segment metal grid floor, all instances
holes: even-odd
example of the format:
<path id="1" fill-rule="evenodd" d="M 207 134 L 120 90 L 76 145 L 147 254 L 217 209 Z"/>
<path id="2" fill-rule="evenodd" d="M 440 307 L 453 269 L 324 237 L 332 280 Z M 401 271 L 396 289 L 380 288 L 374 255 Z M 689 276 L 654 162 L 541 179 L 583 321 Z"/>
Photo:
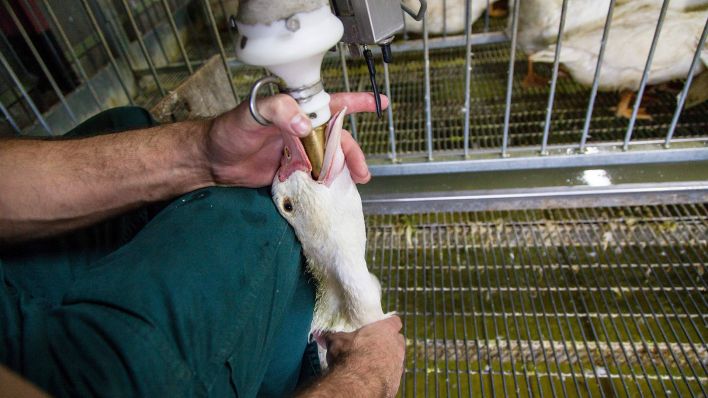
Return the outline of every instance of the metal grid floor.
<path id="1" fill-rule="evenodd" d="M 473 46 L 472 68 L 470 145 L 472 150 L 499 149 L 502 143 L 507 75 L 510 51 L 510 43 Z M 464 101 L 464 48 L 430 50 L 433 151 L 463 151 Z M 422 52 L 394 53 L 394 62 L 389 66 L 392 91 L 397 150 L 400 155 L 425 153 L 424 65 Z M 516 57 L 510 126 L 509 146 L 540 146 L 543 132 L 549 88 L 522 88 L 521 83 L 526 73 L 526 56 L 518 50 Z M 559 79 L 553 115 L 549 144 L 578 144 L 581 136 L 590 90 L 567 77 Z M 589 135 L 589 145 L 599 142 L 623 140 L 629 120 L 616 117 L 612 108 L 618 103 L 617 93 L 599 92 Z M 656 91 L 650 94 L 654 99 L 647 106 L 654 120 L 637 122 L 632 139 L 664 139 L 676 106 L 675 92 Z M 385 116 L 380 120 L 372 115 L 358 116 L 359 141 L 366 155 L 384 157 L 390 151 L 388 140 L 388 123 Z M 708 103 L 683 111 L 675 136 L 680 137 L 706 136 L 708 125 Z M 332 92 L 344 90 L 340 62 L 334 58 L 325 62 L 323 76 L 327 89 Z M 349 73 L 352 90 L 370 90 L 367 71 L 363 62 L 349 61 Z M 550 65 L 537 64 L 536 69 L 541 75 L 551 77 Z"/>
<path id="2" fill-rule="evenodd" d="M 381 280 L 386 311 L 398 311 L 404 321 L 404 333 L 407 339 L 407 363 L 400 395 L 410 396 L 705 396 L 708 388 L 708 304 L 706 294 L 708 282 L 704 273 L 708 233 L 708 205 L 681 205 L 603 208 L 368 216 L 368 265 Z"/>

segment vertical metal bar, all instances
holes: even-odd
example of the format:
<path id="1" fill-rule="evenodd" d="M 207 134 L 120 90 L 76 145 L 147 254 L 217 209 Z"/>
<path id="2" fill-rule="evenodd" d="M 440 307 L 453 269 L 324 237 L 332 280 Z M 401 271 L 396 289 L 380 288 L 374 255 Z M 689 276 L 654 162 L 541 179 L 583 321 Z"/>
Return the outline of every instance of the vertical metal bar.
<path id="1" fill-rule="evenodd" d="M 56 42 L 51 40 L 47 34 L 41 34 L 42 40 L 45 44 L 49 50 L 56 59 L 60 59 L 64 55 L 62 50 L 60 46 Z M 41 25 L 39 18 L 33 6 L 30 5 L 29 0 L 22 0 L 25 6 L 25 10 L 29 12 L 29 18 L 32 20 L 29 22 L 36 22 Z M 59 73 L 59 77 L 73 83 L 73 77 L 71 74 L 71 69 L 65 71 L 64 68 L 58 68 L 62 69 L 54 73 Z M 42 17 L 44 17 L 44 13 L 41 9 L 37 10 L 41 13 Z"/>
<path id="2" fill-rule="evenodd" d="M 0 102 L 0 111 L 4 116 L 7 121 L 13 129 L 18 136 L 21 132 L 21 131 L 12 116 L 7 108 Z"/>
<path id="3" fill-rule="evenodd" d="M 337 44 L 340 60 L 340 65 L 342 70 L 344 83 L 345 88 L 346 92 L 351 92 L 350 80 L 349 79 L 348 69 L 344 52 L 344 46 L 341 42 Z M 351 113 L 349 117 L 350 126 L 352 134 L 355 140 L 358 140 L 358 132 L 355 114 Z M 392 105 L 389 96 L 389 109 Z"/>
<path id="4" fill-rule="evenodd" d="M 407 23 L 408 25 L 407 18 L 408 18 L 407 15 L 408 15 L 403 9 L 401 10 L 402 14 L 404 23 L 403 32 L 402 34 L 403 40 L 408 40 L 408 30 Z"/>
<path id="5" fill-rule="evenodd" d="M 9 52 L 11 57 L 15 59 L 17 66 L 19 66 L 20 70 L 19 72 L 24 75 L 31 74 L 27 70 L 25 66 L 21 61 L 17 53 L 14 49 L 12 45 L 8 40 L 4 34 L 2 30 L 0 30 L 0 37 L 4 43 L 5 47 Z"/>
<path id="6" fill-rule="evenodd" d="M 487 329 L 487 324 L 486 320 L 488 316 L 485 310 L 485 301 L 484 292 L 482 288 L 482 282 L 481 273 L 486 272 L 482 268 L 482 264 L 475 248 L 478 245 L 484 256 L 481 260 L 485 265 L 487 263 L 486 258 L 486 254 L 484 251 L 484 238 L 482 234 L 482 230 L 480 227 L 479 232 L 479 238 L 480 242 L 477 245 L 473 232 L 470 235 L 472 251 L 477 277 L 478 300 L 482 317 L 482 338 L 486 346 L 486 366 L 482 368 L 481 359 L 478 364 L 480 375 L 480 382 L 482 385 L 482 390 L 484 390 L 482 376 L 486 369 L 488 369 L 489 388 L 492 398 L 496 397 L 495 381 L 492 369 L 492 351 L 489 345 L 491 338 L 490 333 Z M 477 220 L 476 213 L 472 213 L 474 216 L 474 221 L 469 219 L 469 212 L 466 216 L 467 224 L 481 226 L 482 224 Z M 496 328 L 496 324 L 493 317 L 494 309 L 492 309 L 491 319 Z M 465 236 L 465 244 L 467 244 L 467 240 Z"/>
<path id="7" fill-rule="evenodd" d="M 241 102 L 240 97 L 237 92 L 235 86 L 233 82 L 233 77 L 229 68 L 228 61 L 218 30 L 211 6 L 209 3 L 209 0 L 203 0 L 202 3 L 205 8 L 209 22 L 212 28 L 212 33 L 217 44 L 224 68 L 235 100 L 237 104 Z"/>
<path id="8" fill-rule="evenodd" d="M 507 157 L 508 155 L 507 150 L 509 138 L 509 129 L 511 109 L 511 103 L 513 87 L 514 71 L 518 31 L 519 9 L 520 1 L 515 1 L 513 9 L 512 34 L 511 43 L 510 58 L 508 70 L 508 76 L 506 96 L 505 112 L 503 134 L 503 138 L 501 152 L 502 157 Z"/>
<path id="9" fill-rule="evenodd" d="M 567 6 L 568 0 L 563 0 L 562 4 L 560 21 L 558 35 L 557 34 L 556 44 L 553 67 L 552 79 L 546 114 L 546 117 L 541 148 L 541 155 L 548 155 L 547 149 L 548 139 L 550 133 L 551 121 L 558 77 L 559 65 L 559 60 L 561 49 L 562 36 L 564 31 L 567 12 Z"/>
<path id="10" fill-rule="evenodd" d="M 418 270 L 422 269 L 419 265 L 419 250 L 418 237 L 416 233 L 415 239 L 412 239 L 413 249 L 413 264 L 415 271 L 413 274 L 413 285 L 416 289 L 413 294 L 413 307 L 417 313 L 419 306 L 418 293 L 417 289 L 418 285 Z M 417 396 L 417 389 L 418 381 L 417 383 L 418 365 L 418 355 L 413 355 L 413 396 Z M 419 334 L 418 333 L 418 318 L 416 314 L 413 326 L 414 343 L 414 347 L 417 347 Z M 427 374 L 424 374 L 424 388 L 425 386 L 424 394 L 427 393 Z M 425 322 L 427 307 L 423 306 L 423 319 Z M 427 358 L 427 352 L 424 352 L 425 357 Z M 423 337 L 424 344 L 427 339 Z"/>
<path id="11" fill-rule="evenodd" d="M 426 233 L 425 229 L 421 234 L 422 240 L 422 266 L 423 270 L 422 275 L 422 287 L 424 315 L 423 319 L 424 351 L 424 365 L 426 369 L 424 383 L 425 391 L 424 395 L 428 395 L 429 383 L 429 374 L 428 370 L 430 366 L 428 343 L 428 330 L 430 323 L 428 319 L 428 291 L 426 288 L 428 285 L 427 276 L 428 272 L 427 249 Z M 437 361 L 434 359 L 433 370 L 437 372 Z M 437 381 L 437 373 L 435 372 L 433 376 Z M 435 382 L 436 395 L 437 397 L 437 382 Z M 434 355 L 435 353 L 438 350 L 434 350 Z"/>
<path id="12" fill-rule="evenodd" d="M 469 276 L 470 270 L 469 271 L 470 264 L 462 259 L 460 253 L 461 246 L 459 240 L 459 234 L 456 230 L 453 235 L 454 236 L 455 258 L 453 255 L 449 238 L 450 233 L 448 228 L 446 236 L 447 236 L 448 257 L 448 272 L 450 275 L 450 280 L 451 286 L 454 286 L 452 275 L 451 260 L 456 265 L 458 272 L 458 281 L 457 288 L 461 311 L 463 315 L 463 319 L 461 320 L 465 351 L 465 365 L 468 395 L 472 395 L 472 381 L 469 352 L 470 352 L 467 324 L 469 319 L 476 322 L 474 313 L 468 315 L 465 306 L 467 299 L 463 290 L 463 277 L 462 268 L 466 268 Z M 453 219 L 462 220 L 462 215 L 453 213 Z M 466 226 L 462 226 L 462 231 L 465 231 Z M 469 278 L 467 283 L 472 283 Z M 454 330 L 458 329 L 453 325 Z M 458 382 L 458 386 L 463 383 Z M 405 396 L 405 393 L 401 395 Z"/>
<path id="13" fill-rule="evenodd" d="M 137 25 L 127 0 L 122 0 L 123 7 L 127 15 L 132 28 L 136 36 L 136 38 L 147 63 L 160 94 L 164 97 L 166 93 L 161 84 L 151 56 L 143 40 L 142 33 L 139 29 Z"/>
<path id="14" fill-rule="evenodd" d="M 541 297 L 541 293 L 539 288 L 540 284 L 539 279 L 543 281 L 548 292 L 550 299 L 554 315 L 559 313 L 551 287 L 551 282 L 558 287 L 560 285 L 553 272 L 549 272 L 552 279 L 550 282 L 545 276 L 545 268 L 553 268 L 553 260 L 548 246 L 554 247 L 553 240 L 554 239 L 553 232 L 549 231 L 549 234 L 545 238 L 541 233 L 541 237 L 537 240 L 535 231 L 532 230 L 530 235 L 534 246 L 524 243 L 527 249 L 533 248 L 534 252 L 540 246 L 541 250 L 538 256 L 541 271 L 544 271 L 544 275 L 539 276 L 537 272 L 533 272 L 534 278 L 534 285 L 538 296 Z M 578 349 L 576 340 L 572 333 L 573 329 L 565 302 L 558 291 L 559 301 L 561 310 L 564 315 L 565 323 L 570 333 L 570 339 L 575 355 L 579 356 L 581 351 Z M 549 335 L 553 335 L 548 316 L 548 312 L 543 300 L 541 300 L 541 310 Z M 576 326 L 580 321 L 580 315 L 574 300 L 570 300 L 570 306 L 573 310 L 572 318 Z M 559 319 L 556 317 L 556 325 L 563 341 L 567 340 Z M 591 391 L 587 378 L 583 374 L 583 369 L 580 365 L 580 373 L 583 377 L 586 390 L 589 396 Z M 525 209 L 523 212 L 524 217 L 523 221 L 530 225 L 536 219 L 529 216 Z M 592 355 L 587 344 L 583 344 L 590 362 L 594 363 Z M 588 340 L 582 327 L 578 327 L 583 342 L 587 342 Z M 548 368 L 548 361 L 545 349 L 542 348 L 542 352 L 546 366 Z M 554 349 L 553 354 L 557 369 L 560 371 L 557 356 Z M 598 379 L 597 370 L 593 366 L 592 371 L 596 380 Z M 529 276 L 524 272 L 527 287 L 529 287 Z M 539 336 L 541 336 L 538 318 L 535 318 L 539 332 Z M 555 396 L 555 389 L 553 384 L 551 384 L 553 396 Z M 565 354 L 570 363 L 570 356 L 567 350 Z M 544 258 L 548 260 L 548 265 L 545 264 Z M 574 373 L 571 365 L 571 374 L 575 374 Z M 551 240 L 551 244 L 546 243 Z"/>
<path id="15" fill-rule="evenodd" d="M 164 60 L 167 65 L 170 61 L 168 57 L 163 43 L 159 34 L 159 30 L 156 23 L 154 18 L 150 11 L 153 7 L 152 4 L 152 0 L 148 6 L 144 0 L 140 0 L 141 4 L 143 7 L 143 11 L 147 19 L 151 29 L 145 29 L 148 31 L 152 30 L 154 32 L 157 43 Z"/>
<path id="16" fill-rule="evenodd" d="M 118 50 L 125 59 L 131 70 L 136 70 L 136 63 L 130 50 L 130 45 L 123 29 L 116 24 L 116 21 L 120 21 L 121 19 L 114 8 L 114 2 L 108 2 L 105 0 L 94 0 L 97 7 L 99 17 L 106 21 L 109 28 L 106 32 L 110 39 L 114 39 L 118 46 Z"/>
<path id="17" fill-rule="evenodd" d="M 472 267 L 477 268 L 477 257 L 474 251 L 474 239 L 471 245 L 468 241 L 468 236 L 472 236 L 474 224 L 469 221 L 469 213 L 462 213 L 460 218 L 464 220 L 465 226 L 463 230 L 465 232 L 463 236 L 464 258 L 464 263 L 467 268 L 467 274 L 468 282 L 471 286 L 473 279 Z M 477 365 L 480 388 L 480 396 L 488 396 L 485 394 L 484 377 L 482 363 L 481 342 L 480 338 L 482 335 L 477 324 L 477 316 L 474 314 L 473 325 L 473 333 L 475 341 Z M 480 309 L 481 313 L 481 321 L 484 328 L 484 309 L 482 305 Z M 469 302 L 474 310 L 476 300 L 472 300 L 472 293 L 470 293 L 470 298 Z M 470 247 L 473 251 L 473 259 L 470 255 Z"/>
<path id="18" fill-rule="evenodd" d="M 229 15 L 227 15 L 225 6 L 223 0 L 219 0 L 219 5 L 225 21 L 229 34 L 231 40 L 231 44 L 234 48 L 231 50 L 235 52 L 236 48 L 236 36 L 233 28 L 232 30 L 230 24 L 229 19 Z"/>
<path id="19" fill-rule="evenodd" d="M 406 234 L 400 234 L 398 242 L 398 261 L 396 264 L 397 285 L 402 287 L 400 273 L 403 269 L 405 280 L 405 290 L 403 300 L 403 307 L 405 311 L 403 326 L 403 336 L 410 336 L 409 331 L 409 326 L 411 322 L 415 323 L 417 320 L 417 312 L 415 308 L 411 309 L 408 305 L 408 298 L 411 293 L 409 282 L 409 277 L 410 271 L 408 267 L 412 264 L 410 257 L 410 248 L 408 244 L 408 239 L 405 238 Z M 401 390 L 402 396 L 406 396 L 407 383 L 409 371 L 408 370 L 409 359 L 404 362 L 404 370 L 401 383 Z M 401 256 L 401 247 L 404 253 Z M 404 263 L 407 267 L 402 267 Z M 415 378 L 415 374 L 412 376 Z"/>
<path id="20" fill-rule="evenodd" d="M 465 37 L 465 92 L 464 109 L 463 113 L 464 117 L 464 157 L 468 159 L 469 153 L 470 140 L 471 98 L 470 90 L 471 86 L 471 22 L 471 13 L 472 1 L 483 1 L 481 0 L 467 0 L 465 6 L 465 29 L 464 31 Z"/>
<path id="21" fill-rule="evenodd" d="M 680 94 L 676 109 L 673 116 L 665 141 L 664 146 L 668 149 L 670 146 L 671 140 L 673 136 L 680 116 L 687 98 L 688 92 L 691 86 L 696 68 L 701 60 L 701 53 L 706 42 L 706 38 L 708 35 L 708 19 L 706 22 L 692 62 L 691 66 L 690 66 L 687 78 L 683 88 Z"/>
<path id="22" fill-rule="evenodd" d="M 391 159 L 392 163 L 397 161 L 396 146 L 396 141 L 395 128 L 393 116 L 393 107 L 390 84 L 389 70 L 388 63 L 383 62 L 384 69 L 385 87 L 386 94 L 389 100 L 389 105 L 387 109 L 389 136 Z"/>
<path id="23" fill-rule="evenodd" d="M 510 283 L 511 279 L 508 270 L 509 267 L 513 267 L 516 261 L 517 256 L 515 255 L 510 243 L 510 234 L 506 229 L 514 229 L 514 225 L 508 226 L 510 219 L 506 218 L 504 214 L 498 214 L 494 211 L 492 211 L 493 216 L 504 221 L 497 232 L 497 236 L 501 247 L 502 239 L 505 243 L 505 248 L 511 259 L 507 265 L 507 255 L 502 251 L 500 251 L 499 258 L 499 267 L 496 271 L 497 288 L 501 286 L 500 278 L 502 278 L 500 270 L 503 271 L 504 280 Z M 516 343 L 520 350 L 522 346 L 521 330 L 515 305 L 514 295 L 509 296 L 510 310 L 513 323 L 513 328 L 516 332 Z M 521 365 L 523 376 L 529 396 L 533 396 L 533 391 L 529 376 L 526 355 L 521 355 Z M 520 386 L 516 380 L 515 366 L 512 353 L 510 356 L 511 360 L 512 374 L 516 395 L 519 396 L 520 390 Z M 520 291 L 517 296 L 523 309 L 524 295 Z M 508 316 L 505 308 L 502 308 L 503 312 L 503 319 L 506 325 Z M 496 264 L 495 256 L 493 250 L 492 254 L 493 262 Z M 507 340 L 509 343 L 509 331 L 507 328 Z M 529 349 L 533 352 L 533 348 L 529 345 Z M 528 291 L 525 293 L 530 295 Z M 511 273 L 514 273 L 513 268 Z M 517 288 L 520 285 L 516 284 Z M 528 334 L 528 327 L 526 331 Z"/>
<path id="24" fill-rule="evenodd" d="M 22 83 L 12 69 L 10 65 L 1 52 L 0 53 L 0 61 L 15 85 L 27 103 L 37 119 L 37 120 L 47 133 L 52 134 L 52 130 L 51 129 L 28 94 L 24 88 Z"/>
<path id="25" fill-rule="evenodd" d="M 430 257 L 425 257 L 425 265 L 429 259 L 430 279 L 430 287 L 432 307 L 432 329 L 433 351 L 433 358 L 435 374 L 435 395 L 438 396 L 440 391 L 438 372 L 440 368 L 438 364 L 438 356 L 437 343 L 438 339 L 437 335 L 437 319 L 436 288 L 435 283 L 436 279 L 435 274 L 435 270 L 436 266 L 435 261 L 435 243 L 433 233 L 433 228 L 429 227 L 425 231 L 429 234 L 429 245 Z M 431 225 L 431 213 L 426 213 L 426 225 Z M 442 295 L 443 290 L 441 286 L 440 290 Z M 444 356 L 448 355 L 445 349 Z M 424 240 L 424 247 L 426 246 Z"/>
<path id="26" fill-rule="evenodd" d="M 486 282 L 487 300 L 490 304 L 491 308 L 491 318 L 493 325 L 493 330 L 494 334 L 492 339 L 495 341 L 497 352 L 499 368 L 499 372 L 501 379 L 502 392 L 504 397 L 509 397 L 509 393 L 506 381 L 507 374 L 504 369 L 504 365 L 503 361 L 505 357 L 500 342 L 502 336 L 496 322 L 495 315 L 497 311 L 495 307 L 495 300 L 491 292 L 491 279 L 489 275 L 492 271 L 489 258 L 486 248 L 492 250 L 494 249 L 482 243 L 481 251 L 482 249 L 483 270 L 481 271 L 485 276 Z M 491 227 L 487 227 L 485 232 L 486 234 L 486 239 L 480 238 L 480 240 L 490 242 L 494 241 L 491 235 Z M 493 372 L 494 367 L 491 362 L 488 365 L 490 368 L 491 383 L 495 383 Z M 481 286 L 481 278 L 479 278 L 480 282 L 480 295 L 486 290 Z M 475 222 L 478 223 L 477 213 L 473 213 Z"/>
<path id="27" fill-rule="evenodd" d="M 10 16 L 14 23 L 33 55 L 49 82 L 53 90 L 62 104 L 70 118 L 73 122 L 77 122 L 76 117 L 66 100 L 62 92 L 51 73 L 48 69 L 41 56 L 32 42 L 17 16 L 7 0 L 2 0 L 5 8 Z"/>
<path id="28" fill-rule="evenodd" d="M 430 70 L 429 45 L 428 40 L 427 12 L 422 21 L 423 31 L 424 73 L 424 84 L 425 118 L 426 145 L 427 155 L 427 160 L 433 161 L 432 124 L 431 93 Z"/>
<path id="29" fill-rule="evenodd" d="M 446 315 L 447 311 L 446 306 L 446 300 L 444 272 L 444 264 L 442 252 L 442 246 L 441 231 L 439 219 L 439 213 L 435 213 L 435 224 L 430 228 L 431 232 L 431 250 L 434 254 L 437 251 L 437 256 L 433 256 L 432 255 L 433 273 L 439 265 L 440 284 L 441 308 L 443 344 L 444 351 L 445 389 L 448 396 L 451 396 L 450 365 L 449 355 L 447 322 Z M 459 369 L 459 361 L 456 360 L 456 365 L 455 369 Z M 433 235 L 437 235 L 437 250 L 435 250 L 436 246 L 436 240 Z M 457 358 L 457 350 L 455 346 L 455 358 Z M 459 395 L 460 391 L 458 389 L 458 398 L 462 398 Z M 458 341 L 455 336 L 454 341 Z M 435 277 L 430 278 L 434 281 Z M 436 310 L 435 305 L 432 309 Z M 453 334 L 456 335 L 456 330 Z M 437 257 L 437 261 L 434 259 Z"/>
<path id="30" fill-rule="evenodd" d="M 636 96 L 635 102 L 625 137 L 623 146 L 623 150 L 627 151 L 629 146 L 638 113 L 648 79 L 657 45 L 668 8 L 670 0 L 664 0 L 661 10 L 652 42 L 640 84 L 639 90 Z"/>
<path id="31" fill-rule="evenodd" d="M 103 33 L 87 0 L 81 0 L 86 13 L 90 20 L 95 32 L 97 33 L 107 55 L 116 76 L 125 93 L 126 96 L 130 104 L 135 105 L 127 86 L 121 74 L 115 59 Z"/>
<path id="32" fill-rule="evenodd" d="M 175 21 L 174 16 L 166 0 L 161 0 L 162 5 L 165 13 L 167 15 L 169 24 L 177 42 L 179 49 L 185 64 L 188 70 L 190 75 L 194 73 L 194 71 L 183 43 L 181 38 Z"/>
<path id="33" fill-rule="evenodd" d="M 484 26 L 483 30 L 485 33 L 489 31 L 490 21 L 490 16 L 491 4 L 490 0 L 486 0 L 486 9 L 484 22 Z M 515 2 L 518 0 L 514 0 Z"/>
<path id="34" fill-rule="evenodd" d="M 616 0 L 610 0 L 608 12 L 603 31 L 602 39 L 594 76 L 590 97 L 585 119 L 583 131 L 579 147 L 579 151 L 582 153 L 585 149 L 586 142 L 589 134 L 589 130 L 594 106 L 599 84 L 599 78 L 604 57 L 607 41 L 609 34 L 614 9 Z"/>
<path id="35" fill-rule="evenodd" d="M 54 12 L 48 0 L 42 0 L 45 7 L 49 15 L 68 51 L 72 59 L 72 61 L 75 65 L 94 100 L 99 109 L 103 109 L 102 104 L 87 74 L 75 52 L 72 44 L 69 40 L 64 30 Z"/>
<path id="36" fill-rule="evenodd" d="M 443 27 L 442 37 L 445 38 L 447 37 L 447 0 L 443 0 L 442 3 L 442 10 L 443 24 L 442 29 Z"/>

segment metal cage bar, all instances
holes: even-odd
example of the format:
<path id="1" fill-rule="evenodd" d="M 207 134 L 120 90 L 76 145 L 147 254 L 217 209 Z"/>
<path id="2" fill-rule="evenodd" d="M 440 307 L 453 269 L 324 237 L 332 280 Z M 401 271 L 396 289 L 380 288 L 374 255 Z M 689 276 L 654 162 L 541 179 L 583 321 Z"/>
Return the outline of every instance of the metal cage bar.
<path id="1" fill-rule="evenodd" d="M 25 29 L 7 0 L 2 0 L 4 6 L 9 16 L 10 16 L 21 35 L 51 86 L 53 90 L 59 99 L 68 115 L 71 120 L 76 123 L 77 119 L 76 116 L 66 100 L 61 90 L 58 86 L 52 74 L 48 69 L 41 56 L 29 37 Z"/>
<path id="2" fill-rule="evenodd" d="M 151 56 L 145 44 L 140 30 L 137 25 L 133 14 L 127 1 L 128 0 L 122 0 L 123 8 L 127 15 L 132 29 L 136 36 L 139 46 L 155 82 L 161 96 L 164 96 L 166 93 L 161 83 Z"/>
<path id="3" fill-rule="evenodd" d="M 637 118 L 639 110 L 648 79 L 655 52 L 668 8 L 669 4 L 671 0 L 664 0 L 662 6 L 652 42 L 643 73 L 638 91 L 636 97 L 631 117 L 629 121 L 623 145 L 623 150 L 628 150 L 629 145 Z"/>
<path id="4" fill-rule="evenodd" d="M 169 23 L 172 32 L 178 45 L 181 55 L 185 64 L 190 75 L 194 73 L 191 63 L 183 42 L 180 35 L 172 12 L 167 0 L 161 0 L 162 6 Z"/>
<path id="5" fill-rule="evenodd" d="M 665 141 L 664 147 L 669 148 L 679 119 L 689 92 L 694 77 L 694 73 L 701 59 L 701 52 L 706 42 L 706 38 L 708 35 L 708 19 L 707 19 L 689 70 L 686 81 L 678 99 L 677 104 Z"/>
<path id="6" fill-rule="evenodd" d="M 337 46 L 342 74 L 344 87 L 346 92 L 351 92 L 351 88 L 349 75 L 347 63 L 346 58 L 344 51 L 344 46 L 340 41 Z M 357 122 L 355 114 L 351 113 L 349 116 L 349 120 L 351 132 L 355 140 L 358 140 L 358 133 Z M 389 107 L 393 105 L 389 102 Z"/>
<path id="7" fill-rule="evenodd" d="M 579 146 L 579 152 L 584 153 L 589 131 L 594 107 L 599 86 L 599 78 L 605 53 L 606 46 L 609 35 L 610 28 L 616 0 L 611 0 L 610 2 L 607 16 L 603 30 L 601 44 L 592 85 L 590 97 L 588 103 L 583 130 Z"/>
<path id="8" fill-rule="evenodd" d="M 554 58 L 552 75 L 550 92 L 548 102 L 543 135 L 540 153 L 544 156 L 548 154 L 547 150 L 548 140 L 550 132 L 551 123 L 553 108 L 557 85 L 559 67 L 560 65 L 560 56 L 563 33 L 565 30 L 565 25 L 567 13 L 568 0 L 563 0 L 561 8 L 561 12 L 558 35 L 557 34 Z"/>
<path id="9" fill-rule="evenodd" d="M 424 75 L 424 90 L 425 112 L 425 123 L 426 145 L 427 157 L 428 161 L 432 161 L 433 159 L 432 115 L 431 94 L 430 67 L 429 42 L 427 20 L 427 14 L 422 18 L 423 38 Z"/>
<path id="10" fill-rule="evenodd" d="M 12 127 L 15 132 L 18 136 L 21 132 L 21 131 L 14 119 L 7 108 L 1 103 L 0 104 L 0 110 L 10 126 Z"/>
<path id="11" fill-rule="evenodd" d="M 8 74 L 18 90 L 27 103 L 38 122 L 46 132 L 52 135 L 52 130 L 49 126 L 39 110 L 38 109 L 31 98 L 26 91 L 22 83 L 13 70 L 11 66 L 6 59 L 0 51 L 0 62 Z M 0 35 L 2 34 L 0 31 Z"/>
<path id="12" fill-rule="evenodd" d="M 518 31 L 518 24 L 520 8 L 519 7 L 520 1 L 515 1 L 512 13 L 512 32 L 510 56 L 508 71 L 507 70 L 508 76 L 506 92 L 503 133 L 501 152 L 502 157 L 508 156 L 507 149 L 509 142 L 509 128 L 511 112 L 511 106 L 513 89 L 514 73 L 514 67 L 516 51 Z"/>
<path id="13" fill-rule="evenodd" d="M 471 36 L 471 13 L 472 1 L 482 1 L 480 0 L 465 0 L 465 27 L 464 31 L 465 37 L 465 84 L 465 96 L 463 114 L 464 118 L 463 133 L 464 156 L 466 159 L 469 155 L 470 138 L 471 98 L 470 88 L 471 90 L 471 59 L 472 55 Z"/>
<path id="14" fill-rule="evenodd" d="M 95 103 L 99 109 L 103 108 L 102 104 L 81 62 L 77 56 L 72 44 L 68 38 L 55 13 L 48 0 L 42 0 L 44 6 L 59 34 L 67 50 L 83 81 L 86 85 Z"/>
<path id="15" fill-rule="evenodd" d="M 81 0 L 84 9 L 93 27 L 94 32 L 97 34 L 102 44 L 114 72 L 130 104 L 134 106 L 134 102 L 129 90 L 120 72 L 120 70 L 103 33 L 88 2 L 88 0 Z"/>
<path id="16" fill-rule="evenodd" d="M 209 0 L 202 0 L 202 3 L 205 9 L 210 26 L 211 25 L 213 37 L 217 44 L 219 52 L 227 78 L 228 78 L 230 87 L 236 103 L 240 103 L 241 99 L 237 92 L 236 88 L 233 81 L 233 77 L 229 66 L 228 59 L 226 55 L 213 12 Z"/>
<path id="17" fill-rule="evenodd" d="M 390 153 L 391 161 L 397 161 L 396 144 L 396 135 L 394 122 L 393 115 L 393 102 L 390 84 L 389 67 L 387 62 L 383 62 L 384 71 L 385 87 L 385 91 L 387 96 L 389 100 L 389 105 L 387 108 L 387 113 L 389 136 Z"/>

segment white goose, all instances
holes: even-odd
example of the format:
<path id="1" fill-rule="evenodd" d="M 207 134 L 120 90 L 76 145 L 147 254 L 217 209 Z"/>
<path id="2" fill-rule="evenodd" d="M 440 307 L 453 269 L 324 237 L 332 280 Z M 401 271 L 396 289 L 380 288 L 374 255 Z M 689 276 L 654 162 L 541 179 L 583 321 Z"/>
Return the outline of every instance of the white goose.
<path id="1" fill-rule="evenodd" d="M 365 256 L 366 235 L 360 195 L 349 173 L 340 143 L 344 110 L 333 117 L 328 126 L 325 155 L 321 174 L 318 180 L 311 178 L 312 167 L 300 140 L 291 136 L 286 136 L 284 153 L 279 170 L 272 184 L 272 197 L 281 214 L 293 227 L 298 238 L 301 242 L 308 269 L 318 283 L 314 316 L 311 331 L 316 335 L 322 332 L 335 331 L 350 332 L 372 322 L 385 318 L 381 305 L 381 289 L 377 278 L 368 271 Z"/>
<path id="2" fill-rule="evenodd" d="M 638 89 L 651 45 L 660 12 L 660 5 L 644 3 L 630 8 L 629 4 L 617 9 L 613 16 L 599 80 L 599 89 L 607 91 L 620 90 L 622 94 L 617 109 L 617 116 L 629 117 L 631 113 L 630 104 L 634 92 Z M 648 80 L 649 85 L 659 84 L 675 79 L 686 78 L 708 14 L 706 10 L 686 13 L 673 10 L 668 10 L 656 49 Z M 576 81 L 586 85 L 592 84 L 599 53 L 603 30 L 601 26 L 595 28 L 578 30 L 567 34 L 563 39 L 560 61 Z M 530 56 L 533 62 L 553 62 L 555 46 L 551 46 Z M 708 62 L 708 51 L 705 46 L 701 51 L 702 64 L 696 69 L 695 74 L 702 72 Z M 638 117 L 646 119 L 651 117 L 642 110 Z"/>
<path id="3" fill-rule="evenodd" d="M 522 0 L 519 6 L 519 14 L 517 31 L 518 45 L 528 55 L 541 51 L 551 44 L 556 42 L 560 23 L 563 0 Z M 609 9 L 610 0 L 568 0 L 566 17 L 564 29 L 564 34 L 582 29 L 590 29 L 603 26 Z M 527 74 L 523 82 L 524 87 L 545 86 L 548 80 L 534 73 L 533 62 L 529 57 Z M 513 19 L 509 18 L 507 30 L 510 35 Z M 509 8 L 513 10 L 514 0 L 512 0 Z"/>
<path id="4" fill-rule="evenodd" d="M 427 2 L 426 21 L 429 35 L 440 35 L 444 33 L 451 34 L 457 34 L 463 32 L 465 27 L 466 0 L 433 0 Z M 472 25 L 484 12 L 487 8 L 487 0 L 471 0 L 470 21 Z M 409 32 L 418 33 L 423 33 L 422 21 L 416 21 L 406 14 L 405 17 L 406 30 Z M 488 0 L 491 8 L 490 16 L 495 17 L 501 17 L 506 15 L 506 12 L 493 6 L 498 0 Z M 402 2 L 410 8 L 416 10 L 419 4 L 417 0 L 405 0 Z"/>

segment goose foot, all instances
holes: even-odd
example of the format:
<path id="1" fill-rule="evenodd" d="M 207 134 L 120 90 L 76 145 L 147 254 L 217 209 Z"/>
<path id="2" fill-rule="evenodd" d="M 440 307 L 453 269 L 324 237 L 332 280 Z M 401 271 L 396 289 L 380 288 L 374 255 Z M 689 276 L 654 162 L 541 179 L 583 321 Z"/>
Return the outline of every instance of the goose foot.
<path id="1" fill-rule="evenodd" d="M 508 13 L 509 6 L 507 0 L 498 1 L 490 6 L 489 16 L 495 18 L 503 18 L 507 17 Z"/>
<path id="2" fill-rule="evenodd" d="M 522 82 L 522 87 L 527 88 L 525 89 L 536 87 L 546 87 L 548 84 L 548 79 L 544 77 L 537 74 L 534 70 L 533 65 L 533 61 L 528 60 L 527 74 Z"/>
<path id="3" fill-rule="evenodd" d="M 632 102 L 635 97 L 635 92 L 628 90 L 623 90 L 620 95 L 620 101 L 615 109 L 615 113 L 617 117 L 622 117 L 627 119 L 631 118 L 633 110 L 633 106 Z M 638 109 L 637 118 L 639 120 L 652 120 L 651 116 L 643 106 Z"/>

